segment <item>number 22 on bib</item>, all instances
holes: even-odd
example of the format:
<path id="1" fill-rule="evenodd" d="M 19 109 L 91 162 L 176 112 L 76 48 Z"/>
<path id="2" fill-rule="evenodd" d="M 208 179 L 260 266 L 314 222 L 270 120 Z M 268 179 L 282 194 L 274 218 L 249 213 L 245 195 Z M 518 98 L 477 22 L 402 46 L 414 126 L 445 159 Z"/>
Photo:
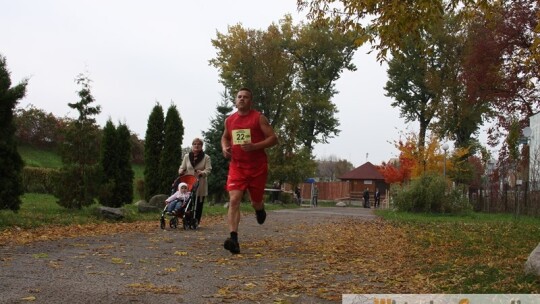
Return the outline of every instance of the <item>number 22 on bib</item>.
<path id="1" fill-rule="evenodd" d="M 251 136 L 250 129 L 235 129 L 237 130 L 232 130 L 232 137 L 233 145 L 239 145 L 244 144 L 251 143 Z"/>

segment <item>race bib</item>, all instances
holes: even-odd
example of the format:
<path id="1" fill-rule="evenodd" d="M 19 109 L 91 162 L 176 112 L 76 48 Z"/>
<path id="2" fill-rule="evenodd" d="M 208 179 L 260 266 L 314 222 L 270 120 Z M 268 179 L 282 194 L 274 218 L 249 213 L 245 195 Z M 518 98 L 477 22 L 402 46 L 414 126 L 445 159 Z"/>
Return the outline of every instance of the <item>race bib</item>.
<path id="1" fill-rule="evenodd" d="M 235 129 L 237 130 L 232 130 L 232 139 L 233 145 L 239 145 L 249 143 L 251 143 L 251 136 L 250 129 Z"/>

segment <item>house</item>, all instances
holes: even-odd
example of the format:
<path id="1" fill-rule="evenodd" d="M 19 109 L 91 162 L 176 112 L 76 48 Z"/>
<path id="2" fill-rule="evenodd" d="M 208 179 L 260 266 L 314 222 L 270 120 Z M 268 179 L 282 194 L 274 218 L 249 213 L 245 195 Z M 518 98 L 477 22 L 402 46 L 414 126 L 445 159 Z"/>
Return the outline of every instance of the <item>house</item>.
<path id="1" fill-rule="evenodd" d="M 374 193 L 377 188 L 383 197 L 389 187 L 385 180 L 383 176 L 373 164 L 369 162 L 367 162 L 362 165 L 344 174 L 338 178 L 343 181 L 346 181 L 350 183 L 350 198 L 354 200 L 359 200 L 362 196 L 362 194 L 366 188 L 370 191 L 370 196 L 372 199 Z"/>

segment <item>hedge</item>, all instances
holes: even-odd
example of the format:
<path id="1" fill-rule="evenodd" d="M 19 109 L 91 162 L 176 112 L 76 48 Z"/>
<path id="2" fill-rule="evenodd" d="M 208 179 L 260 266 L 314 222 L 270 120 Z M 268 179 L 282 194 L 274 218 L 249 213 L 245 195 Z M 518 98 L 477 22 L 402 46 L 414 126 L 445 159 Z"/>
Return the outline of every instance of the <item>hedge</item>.
<path id="1" fill-rule="evenodd" d="M 23 189 L 25 193 L 36 193 L 53 194 L 54 189 L 54 185 L 55 175 L 58 174 L 59 170 L 50 168 L 30 167 L 24 167 L 22 173 L 22 177 Z"/>

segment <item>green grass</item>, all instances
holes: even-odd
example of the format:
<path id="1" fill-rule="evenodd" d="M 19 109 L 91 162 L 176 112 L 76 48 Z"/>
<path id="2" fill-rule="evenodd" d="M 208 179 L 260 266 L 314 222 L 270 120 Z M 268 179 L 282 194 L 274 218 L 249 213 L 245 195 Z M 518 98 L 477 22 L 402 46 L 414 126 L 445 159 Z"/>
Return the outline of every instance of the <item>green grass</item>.
<path id="1" fill-rule="evenodd" d="M 98 213 L 99 204 L 95 204 L 81 209 L 67 209 L 57 204 L 57 200 L 54 196 L 45 194 L 27 193 L 21 197 L 23 202 L 19 211 L 15 212 L 8 210 L 0 210 L 0 230 L 11 227 L 28 228 L 33 228 L 47 226 L 61 226 L 82 224 L 106 222 L 109 220 L 101 218 Z M 127 212 L 125 221 L 130 222 L 138 220 L 146 220 L 155 219 L 157 215 L 143 214 L 139 214 L 134 205 L 127 205 L 125 208 Z"/>
<path id="2" fill-rule="evenodd" d="M 56 198 L 51 195 L 28 193 L 21 197 L 23 203 L 19 211 L 15 213 L 9 210 L 0 210 L 0 229 L 4 229 L 8 227 L 31 228 L 49 225 L 60 225 L 83 224 L 98 221 L 96 212 L 97 206 L 92 206 L 78 210 L 72 210 L 63 208 L 56 203 Z"/>
<path id="3" fill-rule="evenodd" d="M 510 214 L 496 214 L 474 213 L 463 215 L 450 215 L 416 214 L 377 209 L 376 214 L 390 221 L 395 225 L 401 227 L 410 243 L 419 247 L 423 253 L 430 257 L 430 264 L 424 263 L 416 266 L 423 275 L 430 276 L 432 280 L 444 282 L 439 288 L 445 293 L 498 293 L 502 290 L 511 293 L 523 293 L 538 287 L 538 281 L 535 276 L 523 274 L 523 266 L 527 257 L 540 241 L 540 218 L 522 216 L 516 217 Z"/>
<path id="4" fill-rule="evenodd" d="M 61 168 L 63 164 L 61 158 L 57 152 L 53 150 L 40 149 L 30 146 L 22 145 L 18 146 L 18 150 L 26 166 L 32 167 L 51 168 Z M 132 168 L 134 172 L 133 189 L 134 203 L 142 199 L 137 192 L 136 185 L 136 180 L 144 180 L 144 165 L 137 164 L 133 164 Z"/>
<path id="5" fill-rule="evenodd" d="M 15 213 L 9 210 L 0 210 L 0 231 L 9 227 L 32 228 L 47 226 L 85 224 L 90 223 L 111 222 L 100 217 L 98 213 L 99 204 L 95 204 L 81 209 L 67 209 L 58 205 L 54 196 L 45 194 L 26 193 L 21 198 L 23 202 L 19 211 Z M 135 204 L 128 204 L 123 207 L 125 211 L 125 222 L 144 221 L 158 221 L 161 213 L 160 211 L 145 213 L 139 213 Z M 227 209 L 220 205 L 211 205 L 205 202 L 202 216 L 223 215 L 227 214 Z M 297 206 L 290 204 L 286 205 L 266 204 L 266 210 L 273 210 L 287 208 L 297 208 Z M 253 212 L 251 205 L 244 202 L 241 206 L 241 211 Z"/>
<path id="6" fill-rule="evenodd" d="M 518 222 L 523 224 L 540 225 L 540 218 L 538 218 L 527 216 L 521 216 L 517 217 L 512 214 L 504 214 L 500 213 L 496 214 L 480 213 L 473 212 L 463 215 L 439 214 L 412 213 L 392 211 L 393 210 L 385 210 L 377 209 L 374 213 L 388 220 L 392 221 L 416 223 L 435 223 L 440 222 L 453 223 L 465 223 L 463 222 L 474 223 L 489 222 L 493 223 L 508 222 Z"/>
<path id="7" fill-rule="evenodd" d="M 132 168 L 134 172 L 134 180 L 140 179 L 144 179 L 144 166 L 139 164 L 134 164 L 133 163 Z"/>
<path id="8" fill-rule="evenodd" d="M 60 156 L 56 151 L 50 150 L 39 149 L 29 146 L 23 145 L 25 146 L 18 146 L 18 151 L 22 158 L 25 163 L 25 166 L 47 168 L 60 168 L 62 165 L 62 161 Z"/>

